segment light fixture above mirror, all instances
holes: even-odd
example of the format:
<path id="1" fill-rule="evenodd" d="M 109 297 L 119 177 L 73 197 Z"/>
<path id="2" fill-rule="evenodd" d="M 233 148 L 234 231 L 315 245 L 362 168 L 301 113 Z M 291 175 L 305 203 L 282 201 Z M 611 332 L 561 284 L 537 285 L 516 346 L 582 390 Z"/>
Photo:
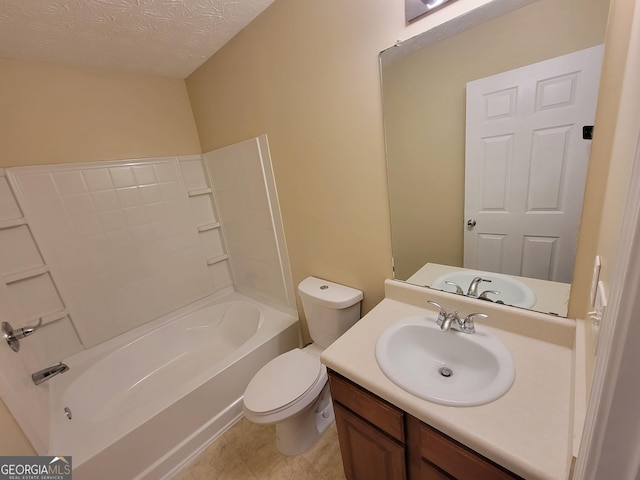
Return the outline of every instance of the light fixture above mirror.
<path id="1" fill-rule="evenodd" d="M 415 20 L 423 16 L 433 12 L 445 6 L 454 2 L 456 0 L 405 0 L 405 14 L 407 23 Z"/>

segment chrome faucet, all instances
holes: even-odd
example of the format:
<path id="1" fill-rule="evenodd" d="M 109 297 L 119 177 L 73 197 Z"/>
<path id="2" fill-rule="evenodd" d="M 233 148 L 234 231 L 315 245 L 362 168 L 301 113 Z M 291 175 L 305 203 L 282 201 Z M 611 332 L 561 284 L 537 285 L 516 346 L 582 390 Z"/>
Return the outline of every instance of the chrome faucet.
<path id="1" fill-rule="evenodd" d="M 451 329 L 459 331 L 468 334 L 473 334 L 476 332 L 473 320 L 474 317 L 488 318 L 488 315 L 480 313 L 473 313 L 468 315 L 463 319 L 460 318 L 459 314 L 456 310 L 452 313 L 447 313 L 445 309 L 437 303 L 429 300 L 428 303 L 433 305 L 440 309 L 436 322 L 442 331 L 448 331 Z"/>
<path id="2" fill-rule="evenodd" d="M 478 297 L 478 299 L 492 301 L 488 296 L 488 294 L 500 295 L 500 292 L 495 290 L 484 290 Z"/>
<path id="3" fill-rule="evenodd" d="M 481 277 L 474 277 L 470 284 L 470 285 L 467 291 L 467 296 L 474 297 L 478 297 L 478 288 L 480 283 L 483 282 L 490 282 L 492 281 L 488 279 L 484 279 Z"/>
<path id="4" fill-rule="evenodd" d="M 61 362 L 59 364 L 45 368 L 33 374 L 32 375 L 32 379 L 35 384 L 38 385 L 44 382 L 57 375 L 65 372 L 69 370 L 69 366 Z"/>
<path id="5" fill-rule="evenodd" d="M 440 325 L 442 331 L 449 331 L 450 328 L 458 329 L 459 330 L 461 326 L 460 319 L 458 312 L 455 311 L 446 315 L 444 321 Z"/>
<path id="6" fill-rule="evenodd" d="M 450 281 L 445 281 L 444 283 L 447 285 L 454 287 L 456 291 L 455 293 L 459 295 L 464 295 L 464 292 L 460 285 L 454 282 Z"/>

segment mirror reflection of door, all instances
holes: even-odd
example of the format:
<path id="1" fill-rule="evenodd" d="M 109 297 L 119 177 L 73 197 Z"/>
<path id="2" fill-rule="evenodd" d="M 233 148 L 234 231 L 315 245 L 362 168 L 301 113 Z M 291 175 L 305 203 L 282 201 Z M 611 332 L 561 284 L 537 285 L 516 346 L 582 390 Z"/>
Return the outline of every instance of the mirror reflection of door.
<path id="1" fill-rule="evenodd" d="M 385 144 L 387 151 L 388 186 L 394 279 L 428 286 L 439 276 L 464 266 L 464 229 L 469 217 L 465 217 L 465 90 L 468 82 L 532 64 L 604 43 L 609 6 L 609 0 L 544 0 L 526 1 L 496 0 L 451 21 L 433 28 L 384 51 L 381 55 Z M 566 315 L 555 308 L 558 285 L 570 288 L 570 284 L 530 278 L 523 273 L 520 278 L 553 291 L 553 295 L 536 290 L 539 301 L 532 309 Z M 417 274 L 435 265 L 439 267 L 427 277 Z M 548 248 L 550 243 L 539 242 L 534 246 Z M 495 12 L 496 7 L 509 9 L 503 12 Z M 542 306 L 541 299 L 554 301 Z M 590 141 L 580 144 L 588 149 Z"/>
<path id="2" fill-rule="evenodd" d="M 567 283 L 571 282 L 591 141 L 583 138 L 583 126 L 593 125 L 603 51 L 603 46 L 597 46 L 467 83 L 465 177 L 464 267 L 469 268 Z"/>

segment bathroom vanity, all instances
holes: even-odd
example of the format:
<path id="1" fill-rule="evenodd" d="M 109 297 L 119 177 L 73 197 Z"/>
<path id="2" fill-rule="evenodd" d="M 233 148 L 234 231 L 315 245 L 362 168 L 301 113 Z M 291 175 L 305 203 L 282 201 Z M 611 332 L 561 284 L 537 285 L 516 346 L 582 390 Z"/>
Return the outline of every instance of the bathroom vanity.
<path id="1" fill-rule="evenodd" d="M 504 480 L 521 478 L 447 436 L 425 423 L 365 390 L 331 370 L 329 376 L 344 467 L 348 479 L 373 478 L 384 480 L 415 479 L 426 480 L 440 479 L 445 480 L 450 478 L 476 480 Z"/>
<path id="2" fill-rule="evenodd" d="M 580 375 L 574 347 L 576 328 L 574 321 L 478 301 L 391 281 L 385 284 L 386 298 L 322 354 L 321 360 L 330 369 L 330 382 L 343 461 L 347 479 L 499 479 L 558 480 L 568 478 L 574 452 L 575 439 L 580 437 L 581 413 L 575 409 L 575 381 Z M 497 400 L 478 406 L 458 407 L 432 403 L 408 392 L 391 381 L 379 367 L 375 354 L 376 341 L 388 327 L 408 317 L 432 312 L 426 300 L 435 300 L 449 310 L 458 310 L 462 314 L 481 312 L 490 316 L 475 323 L 500 338 L 512 355 L 516 371 L 515 381 L 509 390 Z"/>

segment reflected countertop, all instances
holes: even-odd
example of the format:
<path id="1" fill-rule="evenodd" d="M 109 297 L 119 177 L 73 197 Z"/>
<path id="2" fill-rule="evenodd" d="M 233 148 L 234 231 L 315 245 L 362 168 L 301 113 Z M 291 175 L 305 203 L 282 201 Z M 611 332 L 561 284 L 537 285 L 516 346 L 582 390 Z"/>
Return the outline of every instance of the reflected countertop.
<path id="1" fill-rule="evenodd" d="M 535 305 L 529 309 L 536 311 L 547 313 L 552 313 L 563 317 L 567 315 L 571 284 L 536 279 L 518 276 L 511 276 L 521 282 L 530 288 L 535 292 L 537 300 Z M 430 286 L 438 277 L 455 272 L 468 270 L 461 267 L 456 267 L 433 263 L 427 263 L 406 280 L 407 283 L 422 286 Z"/>

